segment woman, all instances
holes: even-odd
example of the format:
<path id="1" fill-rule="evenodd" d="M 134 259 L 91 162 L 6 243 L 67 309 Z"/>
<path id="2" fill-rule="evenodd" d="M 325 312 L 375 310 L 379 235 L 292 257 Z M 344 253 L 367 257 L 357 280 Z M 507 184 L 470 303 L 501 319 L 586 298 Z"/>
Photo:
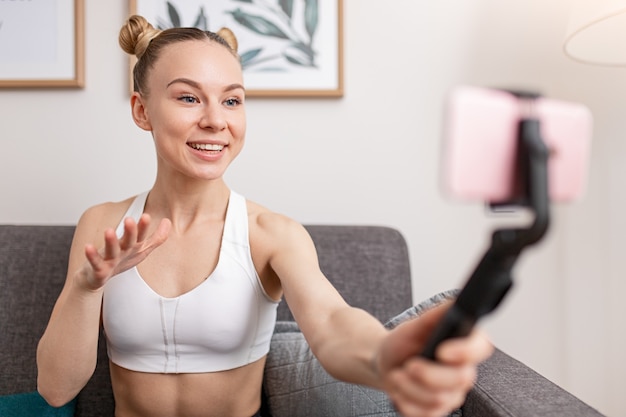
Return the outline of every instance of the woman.
<path id="1" fill-rule="evenodd" d="M 127 53 L 137 55 L 131 109 L 135 124 L 153 135 L 157 158 L 157 175 L 151 191 L 121 202 L 101 204 L 87 210 L 78 222 L 71 250 L 67 279 L 38 347 L 38 390 L 51 405 L 60 406 L 74 398 L 94 373 L 100 325 L 105 330 L 117 416 L 259 416 L 263 370 L 276 315 L 277 300 L 284 296 L 312 349 L 324 367 L 336 378 L 385 390 L 404 416 L 439 416 L 460 405 L 474 382 L 477 364 L 491 354 L 491 344 L 477 332 L 464 339 L 449 341 L 439 346 L 437 364 L 415 356 L 445 308 L 438 308 L 389 332 L 366 312 L 348 306 L 320 271 L 313 242 L 302 226 L 231 191 L 222 176 L 243 147 L 246 128 L 245 91 L 235 38 L 227 29 L 217 34 L 192 28 L 179 28 L 157 31 L 141 16 L 132 16 L 120 30 L 120 44 Z"/>

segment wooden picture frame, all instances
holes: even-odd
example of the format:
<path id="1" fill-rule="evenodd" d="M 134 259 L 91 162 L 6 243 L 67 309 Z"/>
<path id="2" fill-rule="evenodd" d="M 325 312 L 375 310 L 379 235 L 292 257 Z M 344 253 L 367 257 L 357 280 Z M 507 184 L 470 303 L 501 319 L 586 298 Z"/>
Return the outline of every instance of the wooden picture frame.
<path id="1" fill-rule="evenodd" d="M 0 1 L 0 88 L 36 88 L 41 87 L 80 88 L 84 87 L 84 0 L 32 0 L 28 1 Z"/>
<path id="2" fill-rule="evenodd" d="M 194 26 L 206 30 L 216 31 L 223 27 L 231 28 L 238 39 L 243 71 L 247 97 L 343 97 L 343 0 L 129 0 L 130 14 L 141 14 L 158 29 L 181 26 Z M 131 58 L 131 85 L 134 60 Z"/>

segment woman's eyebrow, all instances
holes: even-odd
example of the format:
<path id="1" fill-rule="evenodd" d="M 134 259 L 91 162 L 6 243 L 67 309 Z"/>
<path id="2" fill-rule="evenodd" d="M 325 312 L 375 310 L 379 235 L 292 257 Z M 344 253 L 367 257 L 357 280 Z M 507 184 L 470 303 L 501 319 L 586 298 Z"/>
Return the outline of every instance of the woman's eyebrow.
<path id="1" fill-rule="evenodd" d="M 238 83 L 233 83 L 224 88 L 224 91 L 231 91 L 237 89 L 242 89 L 245 93 L 245 89 L 244 86 Z"/>
<path id="2" fill-rule="evenodd" d="M 182 77 L 183 78 L 177 78 L 169 82 L 166 87 L 168 87 L 176 83 L 183 83 L 200 90 L 201 86 L 200 83 L 190 79 Z M 225 87 L 223 91 L 227 92 L 233 90 L 240 89 L 245 92 L 245 89 L 243 85 L 239 83 L 234 83 Z"/>
<path id="3" fill-rule="evenodd" d="M 201 85 L 197 82 L 193 80 L 186 78 L 176 78 L 168 83 L 166 87 L 168 87 L 176 83 L 182 83 L 187 84 L 193 87 L 199 89 Z"/>

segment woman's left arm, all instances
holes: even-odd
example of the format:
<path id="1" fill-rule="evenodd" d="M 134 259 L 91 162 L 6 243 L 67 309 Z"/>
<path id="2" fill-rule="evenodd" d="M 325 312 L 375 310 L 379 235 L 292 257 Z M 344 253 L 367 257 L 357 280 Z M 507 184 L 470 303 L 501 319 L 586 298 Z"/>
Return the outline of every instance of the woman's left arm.
<path id="1" fill-rule="evenodd" d="M 437 363 L 418 356 L 428 337 L 448 306 L 444 305 L 436 308 L 389 331 L 375 318 L 363 310 L 349 306 L 320 270 L 314 243 L 305 228 L 293 221 L 282 217 L 277 221 L 271 221 L 272 237 L 272 248 L 268 263 L 280 280 L 285 298 L 313 352 L 325 369 L 334 377 L 341 380 L 384 390 L 388 393 L 399 412 L 406 416 L 431 416 L 442 415 L 461 405 L 475 380 L 477 365 L 491 355 L 493 346 L 478 329 L 467 337 L 446 341 L 436 351 Z"/>
<path id="2" fill-rule="evenodd" d="M 317 254 L 313 241 L 304 227 L 292 220 L 272 213 L 260 223 L 271 238 L 266 241 L 272 249 L 268 261 L 271 268 L 280 281 L 284 296 L 297 322 L 313 352 L 327 371 L 337 379 L 382 388 L 379 377 L 372 365 L 375 355 L 388 332 L 378 320 L 363 310 L 349 306 L 320 270 Z"/>

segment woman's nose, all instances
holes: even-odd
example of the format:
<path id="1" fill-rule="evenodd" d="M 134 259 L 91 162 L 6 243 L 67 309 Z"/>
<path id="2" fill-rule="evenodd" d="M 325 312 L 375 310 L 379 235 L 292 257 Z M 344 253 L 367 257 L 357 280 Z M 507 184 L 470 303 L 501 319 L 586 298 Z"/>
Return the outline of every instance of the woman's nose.
<path id="1" fill-rule="evenodd" d="M 222 109 L 217 105 L 208 105 L 204 110 L 200 123 L 201 127 L 216 130 L 224 130 L 227 126 L 227 121 Z"/>

